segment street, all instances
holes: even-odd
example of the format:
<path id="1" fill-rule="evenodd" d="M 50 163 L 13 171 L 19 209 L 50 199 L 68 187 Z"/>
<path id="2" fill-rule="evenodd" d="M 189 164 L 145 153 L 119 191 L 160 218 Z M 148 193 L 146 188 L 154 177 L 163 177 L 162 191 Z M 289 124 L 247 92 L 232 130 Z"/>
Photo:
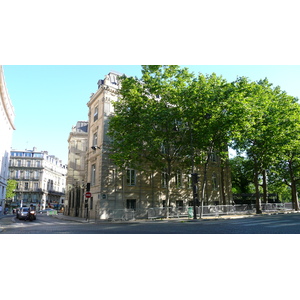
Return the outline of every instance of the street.
<path id="1" fill-rule="evenodd" d="M 20 220 L 18 220 L 13 216 L 6 216 L 0 220 L 0 233 L 3 234 L 300 234 L 300 214 L 289 214 L 267 215 L 262 215 L 244 218 L 230 219 L 190 220 L 177 220 L 179 219 L 148 221 L 150 220 L 125 222 L 112 222 L 86 223 L 79 223 L 72 220 L 67 220 L 45 215 L 38 215 L 36 220 L 32 222 Z"/>

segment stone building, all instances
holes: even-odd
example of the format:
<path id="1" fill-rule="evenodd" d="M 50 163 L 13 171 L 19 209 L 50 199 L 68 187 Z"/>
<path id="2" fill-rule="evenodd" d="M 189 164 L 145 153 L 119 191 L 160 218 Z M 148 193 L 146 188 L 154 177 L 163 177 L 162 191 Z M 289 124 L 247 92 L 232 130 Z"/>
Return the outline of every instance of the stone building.
<path id="1" fill-rule="evenodd" d="M 84 217 L 84 201 L 85 183 L 86 157 L 88 134 L 88 121 L 78 121 L 76 125 L 77 126 L 73 126 L 68 139 L 69 150 L 68 155 L 67 187 L 66 197 L 65 202 L 65 214 L 78 217 Z"/>
<path id="2" fill-rule="evenodd" d="M 88 103 L 89 111 L 89 119 L 87 157 L 86 182 L 90 184 L 90 190 L 92 197 L 88 199 L 88 212 L 90 218 L 96 218 L 105 219 L 109 218 L 111 212 L 115 210 L 128 208 L 137 210 L 141 210 L 151 207 L 161 207 L 165 205 L 166 193 L 166 189 L 164 173 L 158 173 L 142 172 L 132 169 L 122 170 L 117 168 L 110 159 L 108 150 L 109 138 L 107 134 L 109 118 L 114 114 L 113 102 L 118 100 L 117 92 L 119 88 L 118 76 L 121 74 L 114 72 L 110 72 L 103 80 L 98 80 L 98 90 L 92 94 Z M 229 170 L 228 168 L 221 168 L 219 159 L 216 155 L 212 155 L 208 170 L 208 175 L 205 204 L 229 204 L 231 192 Z M 179 171 L 171 182 L 170 199 L 171 206 L 181 207 L 191 205 L 192 195 L 191 181 L 189 175 Z M 200 175 L 202 170 L 197 170 Z"/>
<path id="3" fill-rule="evenodd" d="M 9 166 L 9 160 L 12 138 L 13 131 L 15 130 L 14 123 L 14 119 L 15 115 L 13 106 L 8 93 L 5 82 L 3 70 L 2 66 L 0 66 L 0 206 L 4 208 L 5 204 L 6 188 L 9 174 L 8 170 Z"/>
<path id="4" fill-rule="evenodd" d="M 52 155 L 49 155 L 47 151 L 39 151 L 35 148 L 32 150 L 11 150 L 11 153 L 9 165 L 9 178 L 17 181 L 16 195 L 12 201 L 11 207 L 22 206 L 29 206 L 31 203 L 37 207 L 37 209 L 44 209 L 48 207 L 58 208 L 64 205 L 67 167 L 56 157 Z"/>

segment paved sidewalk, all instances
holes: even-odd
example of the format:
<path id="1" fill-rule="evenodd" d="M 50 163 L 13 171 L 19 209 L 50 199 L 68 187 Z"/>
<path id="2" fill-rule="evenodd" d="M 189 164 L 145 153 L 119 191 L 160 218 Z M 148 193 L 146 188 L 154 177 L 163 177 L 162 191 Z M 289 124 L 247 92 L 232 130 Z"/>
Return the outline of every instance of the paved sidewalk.
<path id="1" fill-rule="evenodd" d="M 160 219 L 161 218 L 155 219 L 138 219 L 126 221 L 124 220 L 103 220 L 97 219 L 99 220 L 91 219 L 87 220 L 84 218 L 75 217 L 67 216 L 62 214 L 54 215 L 52 217 L 65 220 L 82 223 L 92 223 L 90 224 L 107 223 L 109 222 L 114 223 L 127 223 L 131 222 L 135 223 L 148 222 L 162 221 L 169 222 L 197 222 L 213 220 L 234 219 L 247 218 L 256 217 L 254 216 L 272 215 L 279 214 L 296 213 L 300 213 L 300 211 L 298 212 L 294 211 L 290 211 L 282 212 L 284 211 L 280 211 L 276 212 L 264 212 L 261 214 L 242 214 L 230 215 L 210 216 L 206 216 L 202 217 L 202 219 L 197 218 L 196 220 L 187 217 L 177 218 L 167 218 L 169 219 L 164 218 Z"/>
<path id="2" fill-rule="evenodd" d="M 64 220 L 76 222 L 83 223 L 95 223 L 95 219 L 86 220 L 86 218 L 73 217 L 64 215 L 60 213 L 57 215 L 51 215 L 51 217 L 59 219 L 63 219 Z"/>
<path id="3" fill-rule="evenodd" d="M 114 220 L 116 221 L 108 220 L 99 220 L 92 219 L 86 220 L 86 218 L 74 217 L 69 216 L 61 214 L 57 214 L 59 215 L 52 215 L 51 217 L 59 219 L 61 219 L 74 222 L 85 223 L 89 223 L 93 224 L 100 223 L 105 223 L 109 222 L 116 223 L 120 223 L 137 222 L 137 223 L 141 222 L 145 222 L 166 221 L 170 222 L 195 221 L 215 220 L 222 219 L 232 219 L 243 218 L 254 217 L 255 215 L 256 214 L 251 215 L 247 214 L 248 215 L 233 215 L 211 216 L 206 216 L 201 219 L 197 218 L 199 219 L 194 220 L 190 218 L 185 217 L 179 218 L 169 218 L 167 219 L 165 218 L 153 220 L 151 219 L 138 219 L 126 221 L 124 220 Z"/>

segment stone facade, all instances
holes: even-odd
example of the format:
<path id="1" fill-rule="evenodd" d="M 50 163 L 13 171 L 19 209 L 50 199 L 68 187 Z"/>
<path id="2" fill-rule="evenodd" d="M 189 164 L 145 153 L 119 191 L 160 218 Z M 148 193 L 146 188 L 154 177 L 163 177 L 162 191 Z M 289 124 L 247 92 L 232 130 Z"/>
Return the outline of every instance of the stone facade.
<path id="1" fill-rule="evenodd" d="M 15 130 L 14 123 L 14 119 L 15 115 L 13 106 L 9 97 L 6 87 L 2 66 L 0 66 L 0 206 L 5 207 L 5 202 L 4 204 L 6 193 L 6 189 L 8 177 L 9 160 L 12 138 L 13 131 Z"/>
<path id="2" fill-rule="evenodd" d="M 17 180 L 17 188 L 15 192 L 16 194 L 11 204 L 12 207 L 19 206 L 29 206 L 31 203 L 37 207 L 37 209 L 43 209 L 47 207 L 51 207 L 56 208 L 64 205 L 67 167 L 56 157 L 52 155 L 49 155 L 47 151 L 39 151 L 35 148 L 32 150 L 12 150 L 11 153 L 9 167 L 10 179 Z"/>
<path id="3" fill-rule="evenodd" d="M 72 127 L 72 130 L 69 136 L 68 140 L 69 148 L 68 161 L 67 184 L 67 190 L 65 204 L 65 214 L 77 217 L 84 217 L 84 199 L 85 185 L 86 156 L 88 136 L 88 121 L 78 121 L 76 125 Z"/>
<path id="4" fill-rule="evenodd" d="M 121 74 L 114 72 L 110 72 L 103 80 L 99 80 L 98 85 L 98 89 L 95 93 L 91 95 L 90 100 L 87 104 L 89 108 L 89 122 L 88 139 L 86 180 L 91 185 L 90 190 L 92 197 L 88 201 L 88 212 L 90 218 L 94 218 L 107 219 L 113 210 L 129 208 L 137 210 L 142 210 L 149 207 L 161 207 L 165 205 L 166 193 L 166 187 L 164 183 L 164 173 L 139 172 L 135 170 L 120 170 L 113 164 L 109 157 L 108 147 L 109 143 L 109 138 L 107 134 L 109 118 L 114 114 L 113 102 L 118 100 L 118 96 L 117 92 L 119 88 L 118 76 Z M 205 204 L 229 204 L 231 197 L 231 193 L 230 172 L 228 167 L 221 169 L 219 158 L 213 154 L 209 164 L 207 178 L 206 197 Z M 192 195 L 191 181 L 188 173 L 184 174 L 179 171 L 177 175 L 172 179 L 170 190 L 170 200 L 171 206 L 186 206 L 191 205 Z M 204 171 L 201 169 L 196 170 L 201 175 Z"/>

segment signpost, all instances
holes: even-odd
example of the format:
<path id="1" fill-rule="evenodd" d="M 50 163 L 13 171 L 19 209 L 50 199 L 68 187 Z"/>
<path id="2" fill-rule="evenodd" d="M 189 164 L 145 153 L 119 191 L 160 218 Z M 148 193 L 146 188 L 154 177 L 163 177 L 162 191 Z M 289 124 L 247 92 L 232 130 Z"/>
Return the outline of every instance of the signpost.
<path id="1" fill-rule="evenodd" d="M 86 214 L 86 219 L 88 222 L 88 199 L 91 198 L 92 195 L 91 192 L 87 191 L 85 194 L 85 198 L 86 198 L 85 202 Z"/>

